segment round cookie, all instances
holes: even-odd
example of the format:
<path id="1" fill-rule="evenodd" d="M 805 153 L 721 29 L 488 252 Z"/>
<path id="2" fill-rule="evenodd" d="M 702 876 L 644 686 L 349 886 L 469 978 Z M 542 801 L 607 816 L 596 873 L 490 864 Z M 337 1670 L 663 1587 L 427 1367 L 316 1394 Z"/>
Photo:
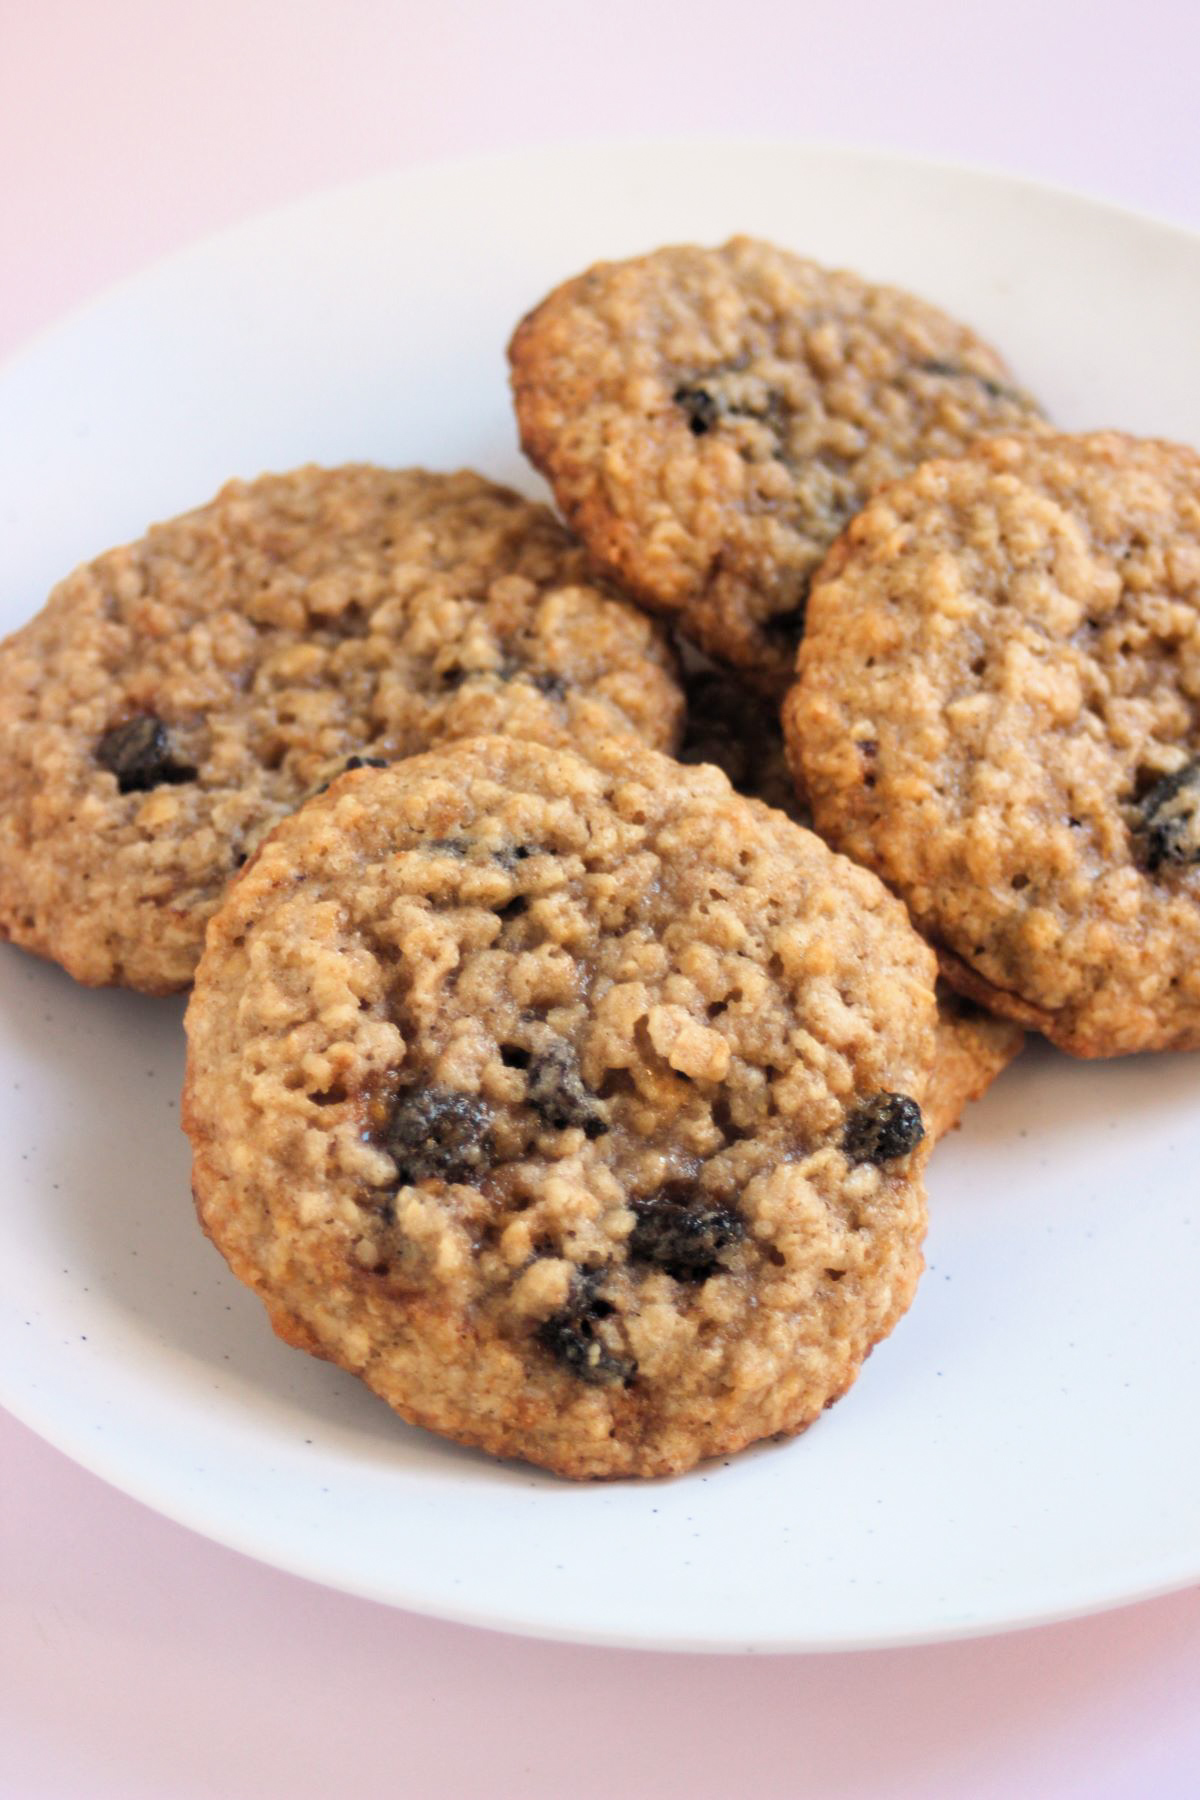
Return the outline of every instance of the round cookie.
<path id="1" fill-rule="evenodd" d="M 878 497 L 846 531 L 814 587 L 796 685 L 785 704 L 785 731 L 823 835 L 880 874 L 906 901 L 916 924 L 941 948 L 945 973 L 964 992 L 1084 1057 L 1200 1045 L 1200 456 L 1187 448 L 1111 434 L 986 441 L 955 462 L 931 463 Z"/>
<path id="2" fill-rule="evenodd" d="M 282 1336 L 353 1370 L 407 1419 L 499 1455 L 516 1455 L 573 1477 L 670 1473 L 775 1432 L 799 1432 L 851 1384 L 864 1357 L 907 1308 L 922 1264 L 924 1140 L 916 1103 L 932 1057 L 934 959 L 881 883 L 769 809 L 735 795 L 716 769 L 687 769 L 626 739 L 600 746 L 589 761 L 510 738 L 459 741 L 385 770 L 351 772 L 274 830 L 213 921 L 186 1020 L 190 1044 L 184 1111 L 200 1218 L 238 1276 L 258 1291 Z"/>
<path id="3" fill-rule="evenodd" d="M 810 579 L 832 541 L 872 492 L 929 457 L 954 455 L 980 434 L 1033 426 L 1040 420 L 1035 402 L 1016 388 L 1001 358 L 967 329 L 920 299 L 812 263 L 762 242 L 739 236 L 718 249 L 672 247 L 623 263 L 601 264 L 557 289 L 518 326 L 509 350 L 522 446 L 550 481 L 561 509 L 598 560 L 647 606 L 673 614 L 685 635 L 764 689 L 780 695 L 790 677 Z"/>
<path id="4" fill-rule="evenodd" d="M 737 790 L 780 809 L 799 824 L 811 829 L 813 821 L 788 768 L 783 735 L 773 707 L 720 671 L 693 668 L 685 674 L 687 717 L 679 758 L 687 763 L 709 762 L 720 768 Z M 1011 1020 L 997 1018 L 958 994 L 943 979 L 938 981 L 934 1064 L 929 1084 L 920 1099 L 928 1133 L 934 1142 L 959 1124 L 968 1103 L 978 1099 L 1020 1052 L 1026 1039 L 1023 1029 Z"/>
<path id="5" fill-rule="evenodd" d="M 547 510 L 468 472 L 447 475 L 348 465 L 231 482 L 208 506 L 152 528 L 139 543 L 109 552 L 65 579 L 35 619 L 0 646 L 0 935 L 62 963 L 78 981 L 167 992 L 189 983 L 211 911 L 263 832 L 350 760 L 402 758 L 444 738 L 498 731 L 565 746 L 628 730 L 660 750 L 673 747 L 683 712 L 673 656 L 664 636 L 642 613 L 591 584 L 584 554 Z"/>

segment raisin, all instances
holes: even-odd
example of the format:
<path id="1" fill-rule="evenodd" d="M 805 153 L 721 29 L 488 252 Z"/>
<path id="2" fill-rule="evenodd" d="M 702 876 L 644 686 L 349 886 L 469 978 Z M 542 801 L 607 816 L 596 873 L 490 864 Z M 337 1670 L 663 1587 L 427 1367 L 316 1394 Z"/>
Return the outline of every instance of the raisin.
<path id="1" fill-rule="evenodd" d="M 163 784 L 180 784 L 197 778 L 197 768 L 174 760 L 166 727 L 155 715 L 143 713 L 136 715 L 105 733 L 95 751 L 96 762 L 115 775 L 121 794 L 144 791 Z"/>
<path id="2" fill-rule="evenodd" d="M 568 685 L 562 676 L 549 672 L 530 673 L 529 678 L 533 684 L 544 696 L 557 700 L 565 699 Z"/>
<path id="3" fill-rule="evenodd" d="M 695 436 L 706 435 L 717 422 L 720 416 L 720 405 L 716 398 L 703 387 L 692 387 L 685 384 L 676 389 L 673 397 L 676 403 L 681 406 L 687 415 L 689 428 Z"/>
<path id="4" fill-rule="evenodd" d="M 745 1224 L 736 1210 L 699 1196 L 691 1183 L 671 1182 L 650 1195 L 632 1200 L 636 1223 L 627 1245 L 631 1259 L 653 1263 L 679 1281 L 704 1281 L 718 1269 L 720 1252 L 745 1236 Z"/>
<path id="5" fill-rule="evenodd" d="M 595 1271 L 576 1277 L 566 1304 L 537 1327 L 536 1336 L 542 1347 L 585 1383 L 598 1386 L 630 1383 L 637 1372 L 637 1363 L 633 1358 L 616 1354 L 597 1333 L 597 1325 L 614 1314 L 614 1306 L 596 1293 L 599 1276 Z"/>
<path id="6" fill-rule="evenodd" d="M 492 1114 L 487 1102 L 477 1095 L 436 1086 L 419 1086 L 401 1091 L 394 1102 L 383 1133 L 383 1148 L 395 1159 L 399 1185 L 408 1185 L 433 1177 L 449 1182 L 475 1182 L 489 1167 L 494 1149 L 491 1131 Z"/>
<path id="7" fill-rule="evenodd" d="M 1188 865 L 1200 862 L 1200 758 L 1157 782 L 1140 801 L 1141 822 L 1140 829 L 1144 835 L 1146 867 L 1152 872 L 1164 864 Z"/>
<path id="8" fill-rule="evenodd" d="M 849 1120 L 844 1131 L 842 1149 L 850 1162 L 880 1164 L 906 1155 L 918 1145 L 926 1134 L 921 1112 L 916 1102 L 906 1095 L 886 1091 L 878 1093 L 862 1104 Z"/>
<path id="9" fill-rule="evenodd" d="M 607 1133 L 610 1128 L 596 1097 L 583 1081 L 574 1047 L 562 1039 L 556 1039 L 532 1055 L 527 1076 L 527 1101 L 551 1129 L 560 1130 L 579 1126 L 590 1139 Z"/>

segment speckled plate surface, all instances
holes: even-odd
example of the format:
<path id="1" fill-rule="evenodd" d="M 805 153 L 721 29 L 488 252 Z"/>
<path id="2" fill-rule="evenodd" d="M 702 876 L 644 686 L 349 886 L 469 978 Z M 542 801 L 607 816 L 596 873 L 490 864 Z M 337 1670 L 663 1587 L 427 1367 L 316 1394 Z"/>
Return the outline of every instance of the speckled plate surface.
<path id="1" fill-rule="evenodd" d="M 577 1640 L 679 1648 L 834 1649 L 982 1633 L 1114 1604 L 1200 1579 L 1200 1359 L 1197 1057 L 1081 1065 L 1036 1048 L 1012 1069 L 933 1161 L 929 1269 L 913 1310 L 846 1399 L 804 1438 L 669 1482 L 582 1487 L 484 1459 L 406 1428 L 352 1378 L 285 1348 L 194 1225 L 178 1113 L 181 1004 L 78 990 L 55 969 L 0 949 L 0 1402 L 82 1463 L 176 1519 L 266 1561 L 356 1593 L 451 1618 Z M 1108 426 L 1200 441 L 1200 391 L 1191 380 L 1200 297 L 1200 240 L 1127 214 L 1011 180 L 856 153 L 786 146 L 694 146 L 545 152 L 421 171 L 321 197 L 226 235 L 141 276 L 38 341 L 0 376 L 0 625 L 18 625 L 70 565 L 209 495 L 227 475 L 353 458 L 479 469 L 537 491 L 519 458 L 506 399 L 503 345 L 515 319 L 553 283 L 599 257 L 745 230 L 924 293 L 993 340 L 1066 428 Z"/>

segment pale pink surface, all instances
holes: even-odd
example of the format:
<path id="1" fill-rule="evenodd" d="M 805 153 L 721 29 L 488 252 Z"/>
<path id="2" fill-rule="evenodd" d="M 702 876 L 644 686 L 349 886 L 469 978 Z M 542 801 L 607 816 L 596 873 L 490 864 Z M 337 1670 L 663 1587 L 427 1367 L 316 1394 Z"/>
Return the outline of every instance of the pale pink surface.
<path id="1" fill-rule="evenodd" d="M 1175 1596 L 1095 1619 L 1003 1638 L 921 1649 L 825 1657 L 694 1657 L 584 1649 L 525 1641 L 409 1617 L 280 1574 L 192 1536 L 97 1482 L 12 1423 L 2 1439 L 5 1475 L 0 1524 L 0 1792 L 25 1799 L 144 1800 L 258 1797 L 452 1800 L 614 1800 L 619 1795 L 758 1800 L 875 1800 L 909 1795 L 925 1800 L 1100 1800 L 1113 1795 L 1169 1800 L 1196 1795 L 1195 1669 L 1200 1649 L 1200 1595 Z"/>
<path id="2" fill-rule="evenodd" d="M 488 1795 L 774 1795 L 1069 1800 L 1196 1795 L 1200 1741 L 1193 1677 L 1200 1645 L 1200 1594 L 1185 1594 L 1088 1621 L 986 1642 L 846 1657 L 759 1659 L 661 1657 L 526 1643 L 419 1620 L 315 1588 L 208 1544 L 111 1491 L 0 1414 L 0 1794 L 25 1800 L 161 1796 Z M 0 354 L 103 286 L 197 236 L 323 185 L 430 158 L 571 138 L 737 133 L 858 140 L 1052 179 L 1200 227 L 1200 116 L 1194 104 L 1200 12 L 1178 0 L 1019 0 L 988 11 L 947 0 L 693 3 L 677 10 L 620 0 L 584 12 L 554 0 L 418 5 L 372 0 L 213 0 L 202 10 L 140 0 L 45 0 L 38 8 L 0 0 Z"/>

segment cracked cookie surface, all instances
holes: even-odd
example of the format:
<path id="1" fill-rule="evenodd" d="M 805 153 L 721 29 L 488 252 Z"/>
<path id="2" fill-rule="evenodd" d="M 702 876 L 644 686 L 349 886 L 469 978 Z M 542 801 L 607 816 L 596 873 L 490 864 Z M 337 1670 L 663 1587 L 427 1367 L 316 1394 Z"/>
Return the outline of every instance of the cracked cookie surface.
<path id="1" fill-rule="evenodd" d="M 906 901 L 915 922 L 940 947 L 948 979 L 991 1009 L 1038 1028 L 1065 1050 L 1085 1057 L 1200 1046 L 1200 783 L 1193 776 L 1200 756 L 1200 456 L 1185 447 L 1105 434 L 986 441 L 955 462 L 932 462 L 870 503 L 836 546 L 814 588 L 797 681 L 784 706 L 786 735 L 824 836 L 881 875 Z"/>
<path id="2" fill-rule="evenodd" d="M 929 457 L 954 455 L 981 434 L 1031 427 L 1041 418 L 997 354 L 966 328 L 916 297 L 823 267 L 757 240 L 738 237 L 718 249 L 673 246 L 630 261 L 599 265 L 555 290 L 518 326 L 510 347 L 514 396 L 523 447 L 548 480 L 565 515 L 602 565 L 647 606 L 675 615 L 679 628 L 710 655 L 777 695 L 790 679 L 809 583 L 832 541 L 873 492 Z"/>
<path id="3" fill-rule="evenodd" d="M 683 713 L 673 657 L 662 633 L 635 608 L 594 585 L 583 553 L 548 511 L 471 473 L 396 472 L 360 465 L 290 472 L 227 485 L 214 501 L 79 569 L 60 584 L 39 616 L 0 645 L 0 933 L 61 963 L 80 981 L 166 991 L 187 985 L 203 942 L 204 927 L 229 879 L 267 828 L 352 759 L 405 757 L 447 737 L 502 731 L 564 746 L 627 729 L 656 748 L 671 749 Z"/>
<path id="4" fill-rule="evenodd" d="M 460 741 L 382 771 L 350 772 L 274 830 L 213 921 L 189 1009 L 185 1111 L 200 1218 L 238 1275 L 261 1295 L 281 1335 L 358 1373 L 406 1419 L 496 1454 L 519 1456 L 571 1476 L 670 1473 L 773 1433 L 800 1431 L 851 1384 L 864 1357 L 907 1308 L 921 1267 L 926 1142 L 912 1097 L 927 1081 L 933 1042 L 933 957 L 882 884 L 773 811 L 735 794 L 716 769 L 687 769 L 626 739 L 596 747 L 589 760 L 505 738 Z M 886 1099 L 904 1125 L 865 1140 L 861 1118 Z"/>

